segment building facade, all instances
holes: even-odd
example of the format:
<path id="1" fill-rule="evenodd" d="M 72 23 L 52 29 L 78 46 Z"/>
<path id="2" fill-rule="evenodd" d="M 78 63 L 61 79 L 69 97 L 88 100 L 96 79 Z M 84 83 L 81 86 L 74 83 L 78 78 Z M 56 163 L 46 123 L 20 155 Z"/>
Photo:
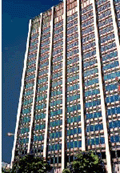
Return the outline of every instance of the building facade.
<path id="1" fill-rule="evenodd" d="M 20 95 L 17 118 L 11 164 L 17 156 L 32 152 L 39 156 L 49 159 L 51 165 L 55 171 L 61 173 L 65 166 L 74 160 L 74 156 L 78 151 L 93 150 L 105 161 L 106 167 L 108 173 L 116 173 L 120 172 L 120 86 L 120 4 L 120 0 L 64 0 L 60 4 L 41 14 L 34 19 L 30 20 L 23 71 Z"/>

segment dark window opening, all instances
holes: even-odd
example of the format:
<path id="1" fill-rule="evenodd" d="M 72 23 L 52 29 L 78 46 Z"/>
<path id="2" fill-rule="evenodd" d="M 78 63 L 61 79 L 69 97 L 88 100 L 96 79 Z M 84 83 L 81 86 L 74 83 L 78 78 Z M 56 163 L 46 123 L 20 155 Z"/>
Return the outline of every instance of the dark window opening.
<path id="1" fill-rule="evenodd" d="M 111 158 L 115 158 L 115 151 L 111 151 Z"/>
<path id="2" fill-rule="evenodd" d="M 102 159 L 105 159 L 106 157 L 105 152 L 102 152 L 101 155 L 102 155 Z"/>
<path id="3" fill-rule="evenodd" d="M 117 151 L 117 156 L 120 157 L 120 150 Z"/>
<path id="4" fill-rule="evenodd" d="M 57 158 L 55 156 L 55 163 L 57 163 Z"/>
<path id="5" fill-rule="evenodd" d="M 50 163 L 53 164 L 53 159 L 51 157 Z"/>
<path id="6" fill-rule="evenodd" d="M 73 156 L 70 156 L 70 162 L 74 161 L 73 160 Z"/>
<path id="7" fill-rule="evenodd" d="M 59 157 L 59 163 L 61 163 L 61 157 Z"/>
<path id="8" fill-rule="evenodd" d="M 69 162 L 69 156 L 66 156 L 66 162 Z"/>

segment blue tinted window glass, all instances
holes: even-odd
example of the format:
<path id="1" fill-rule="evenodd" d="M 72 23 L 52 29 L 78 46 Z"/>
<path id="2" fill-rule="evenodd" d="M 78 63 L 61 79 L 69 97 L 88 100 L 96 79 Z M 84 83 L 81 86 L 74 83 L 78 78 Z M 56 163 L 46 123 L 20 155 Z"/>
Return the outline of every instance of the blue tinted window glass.
<path id="1" fill-rule="evenodd" d="M 81 141 L 78 141 L 78 147 L 81 147 Z"/>
<path id="2" fill-rule="evenodd" d="M 120 142 L 120 136 L 117 136 L 116 134 L 115 138 L 115 142 Z"/>
<path id="3" fill-rule="evenodd" d="M 77 141 L 74 141 L 74 146 L 76 149 L 77 145 Z"/>
<path id="4" fill-rule="evenodd" d="M 94 85 L 92 84 L 98 83 L 98 79 L 91 79 L 93 80 L 88 80 L 90 81 L 85 82 L 85 86 Z"/>
<path id="5" fill-rule="evenodd" d="M 100 144 L 99 143 L 99 139 L 97 137 L 96 139 L 96 145 Z"/>
<path id="6" fill-rule="evenodd" d="M 105 143 L 104 138 L 105 137 L 101 137 L 101 144 L 104 144 Z"/>
<path id="7" fill-rule="evenodd" d="M 116 109 L 118 114 L 119 112 L 120 114 L 120 107 L 118 107 Z"/>

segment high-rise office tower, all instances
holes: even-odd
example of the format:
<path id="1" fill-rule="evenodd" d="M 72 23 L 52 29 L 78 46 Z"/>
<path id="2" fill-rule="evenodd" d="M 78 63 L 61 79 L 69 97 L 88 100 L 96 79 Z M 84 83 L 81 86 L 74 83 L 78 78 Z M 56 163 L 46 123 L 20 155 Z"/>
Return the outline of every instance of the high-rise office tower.
<path id="1" fill-rule="evenodd" d="M 34 19 L 30 20 L 23 72 L 20 96 L 15 134 L 14 145 L 12 155 L 12 162 L 18 156 L 23 154 L 32 152 L 39 156 L 49 159 L 50 163 L 56 172 L 61 172 L 68 164 L 74 160 L 74 156 L 78 151 L 93 150 L 100 155 L 105 162 L 108 173 L 116 173 L 120 172 L 120 86 L 120 42 L 119 38 L 120 32 L 120 0 L 64 0 L 60 4 L 41 14 Z"/>

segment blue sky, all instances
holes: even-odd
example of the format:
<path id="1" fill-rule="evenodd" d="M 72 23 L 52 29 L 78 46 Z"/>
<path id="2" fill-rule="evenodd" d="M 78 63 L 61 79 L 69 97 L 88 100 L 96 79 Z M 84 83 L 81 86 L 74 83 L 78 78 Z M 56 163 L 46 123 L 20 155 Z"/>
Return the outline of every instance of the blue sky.
<path id="1" fill-rule="evenodd" d="M 27 36 L 28 32 L 28 25 L 29 19 L 33 18 L 43 12 L 60 2 L 59 0 L 3 0 L 2 3 L 2 161 L 10 163 L 13 144 L 13 137 L 8 137 L 6 133 L 10 132 L 14 133 L 15 129 L 16 121 L 17 110 L 20 92 L 21 79 L 23 67 L 24 57 L 26 45 Z"/>

